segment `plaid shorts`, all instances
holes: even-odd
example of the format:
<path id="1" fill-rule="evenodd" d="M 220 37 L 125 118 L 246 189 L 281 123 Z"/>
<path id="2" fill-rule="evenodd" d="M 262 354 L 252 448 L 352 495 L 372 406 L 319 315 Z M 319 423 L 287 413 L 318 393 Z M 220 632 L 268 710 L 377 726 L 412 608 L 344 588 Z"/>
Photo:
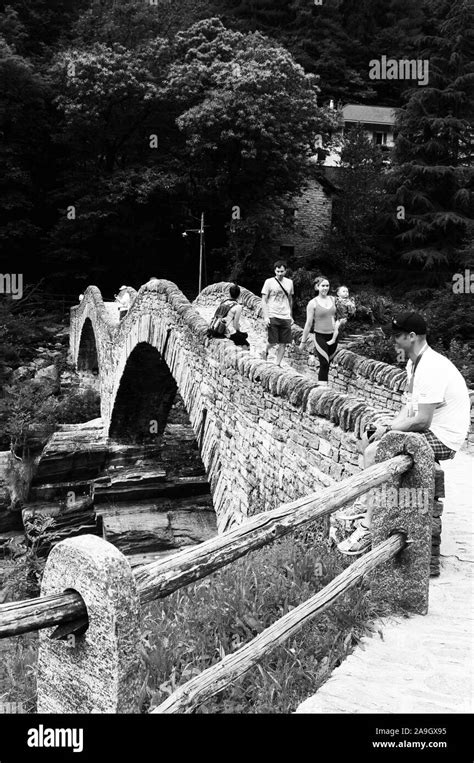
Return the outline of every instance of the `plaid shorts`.
<path id="1" fill-rule="evenodd" d="M 436 461 L 453 459 L 457 452 L 449 448 L 437 438 L 431 430 L 426 431 L 421 433 L 426 439 L 428 444 L 434 452 L 435 460 Z"/>

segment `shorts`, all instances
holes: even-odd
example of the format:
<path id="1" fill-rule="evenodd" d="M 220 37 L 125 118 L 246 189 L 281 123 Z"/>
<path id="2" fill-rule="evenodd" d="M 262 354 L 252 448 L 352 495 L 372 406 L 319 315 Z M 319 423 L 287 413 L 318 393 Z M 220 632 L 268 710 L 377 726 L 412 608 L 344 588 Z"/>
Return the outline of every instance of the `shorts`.
<path id="1" fill-rule="evenodd" d="M 437 438 L 431 430 L 426 431 L 428 432 L 420 432 L 426 439 L 428 444 L 434 452 L 435 460 L 437 461 L 444 460 L 448 460 L 454 458 L 456 451 L 449 448 Z"/>
<path id="2" fill-rule="evenodd" d="M 270 317 L 270 324 L 268 327 L 268 344 L 291 344 L 292 340 L 292 334 L 291 327 L 292 323 L 291 319 L 286 319 L 274 317 Z"/>

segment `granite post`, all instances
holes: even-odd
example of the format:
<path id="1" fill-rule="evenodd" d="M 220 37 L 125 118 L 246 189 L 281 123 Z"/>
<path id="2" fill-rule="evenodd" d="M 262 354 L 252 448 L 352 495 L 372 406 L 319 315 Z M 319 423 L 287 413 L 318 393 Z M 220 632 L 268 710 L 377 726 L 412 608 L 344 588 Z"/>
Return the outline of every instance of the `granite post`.
<path id="1" fill-rule="evenodd" d="M 421 435 L 416 433 L 390 432 L 380 440 L 376 453 L 376 463 L 381 462 L 402 453 L 412 455 L 414 463 L 412 469 L 369 492 L 369 499 L 373 505 L 372 524 L 372 548 L 399 529 L 406 533 L 408 545 L 397 557 L 381 565 L 370 575 L 373 598 L 387 602 L 392 610 L 401 610 L 425 614 L 428 610 L 428 601 L 431 549 L 431 529 L 434 494 L 434 453 Z"/>
<path id="2" fill-rule="evenodd" d="M 144 677 L 138 648 L 140 632 L 140 604 L 134 577 L 126 557 L 115 547 L 97 536 L 85 535 L 58 543 L 51 551 L 46 564 L 41 589 L 42 596 L 73 590 L 81 594 L 87 609 L 89 623 L 86 632 L 81 636 L 71 635 L 64 640 L 50 640 L 54 628 L 41 629 L 39 639 L 37 709 L 39 713 L 137 713 L 139 692 Z"/>

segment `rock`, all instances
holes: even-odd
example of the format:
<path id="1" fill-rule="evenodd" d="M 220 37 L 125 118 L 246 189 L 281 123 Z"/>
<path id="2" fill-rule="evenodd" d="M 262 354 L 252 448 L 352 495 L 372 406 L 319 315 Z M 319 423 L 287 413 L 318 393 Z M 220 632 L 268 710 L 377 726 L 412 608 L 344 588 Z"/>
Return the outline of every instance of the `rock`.
<path id="1" fill-rule="evenodd" d="M 35 378 L 41 379 L 45 379 L 57 382 L 59 376 L 57 367 L 53 364 L 41 368 L 36 372 Z"/>
<path id="2" fill-rule="evenodd" d="M 55 504 L 41 503 L 27 504 L 22 513 L 22 517 L 26 536 L 30 543 L 38 539 L 38 516 L 44 523 L 44 527 L 41 532 L 41 540 L 37 546 L 37 554 L 41 557 L 47 556 L 52 546 L 65 538 L 74 537 L 85 534 L 100 534 L 99 528 L 90 497 L 88 502 L 78 502 L 73 506 L 62 506 Z"/>
<path id="3" fill-rule="evenodd" d="M 33 487 L 45 483 L 65 483 L 70 480 L 75 482 L 96 478 L 105 467 L 108 451 L 108 445 L 101 426 L 88 429 L 81 429 L 81 425 L 66 425 L 66 429 L 53 434 L 43 451 L 33 483 Z"/>
<path id="4" fill-rule="evenodd" d="M 57 393 L 59 390 L 59 376 L 58 371 L 55 365 L 49 365 L 37 371 L 33 379 L 34 385 L 44 391 L 45 396 Z"/>
<path id="5" fill-rule="evenodd" d="M 101 477 L 94 481 L 94 499 L 95 503 L 107 501 L 119 501 L 142 500 L 146 498 L 172 496 L 177 497 L 210 494 L 210 487 L 206 477 L 180 477 L 167 480 L 165 470 L 141 466 L 139 472 L 135 469 L 118 471 L 114 474 Z"/>
<path id="6" fill-rule="evenodd" d="M 105 539 L 117 546 L 125 554 L 140 554 L 187 546 L 202 542 L 216 535 L 216 518 L 210 497 L 204 496 L 192 499 L 171 500 L 138 505 L 134 504 L 122 505 L 118 511 L 117 508 L 105 510 L 102 516 Z"/>
<path id="7" fill-rule="evenodd" d="M 34 362 L 33 360 L 33 364 L 36 369 L 37 373 L 41 369 L 45 369 L 50 366 L 51 362 L 48 352 L 48 357 L 43 357 L 37 358 Z"/>
<path id="8" fill-rule="evenodd" d="M 13 372 L 12 377 L 12 381 L 15 382 L 21 381 L 30 378 L 32 374 L 31 370 L 26 366 L 20 366 Z"/>

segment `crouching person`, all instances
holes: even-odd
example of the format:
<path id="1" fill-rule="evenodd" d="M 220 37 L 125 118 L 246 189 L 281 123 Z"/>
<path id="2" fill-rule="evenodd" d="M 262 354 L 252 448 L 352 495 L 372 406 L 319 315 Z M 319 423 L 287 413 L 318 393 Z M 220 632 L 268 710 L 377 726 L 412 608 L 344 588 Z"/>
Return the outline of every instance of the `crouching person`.
<path id="1" fill-rule="evenodd" d="M 214 338 L 227 338 L 234 342 L 235 346 L 240 346 L 245 349 L 249 349 L 249 344 L 247 340 L 248 334 L 240 330 L 240 320 L 242 312 L 242 306 L 239 302 L 240 292 L 240 288 L 237 284 L 233 284 L 229 290 L 229 297 L 221 302 L 216 311 L 210 323 L 208 332 L 208 336 Z"/>

